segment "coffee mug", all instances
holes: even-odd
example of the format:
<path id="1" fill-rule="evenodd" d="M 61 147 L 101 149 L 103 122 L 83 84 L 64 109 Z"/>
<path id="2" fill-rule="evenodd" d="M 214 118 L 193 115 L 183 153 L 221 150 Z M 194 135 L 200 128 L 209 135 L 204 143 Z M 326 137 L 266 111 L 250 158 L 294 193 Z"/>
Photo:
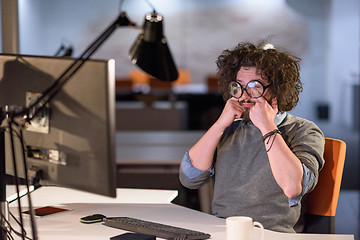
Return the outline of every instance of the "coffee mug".
<path id="1" fill-rule="evenodd" d="M 265 239 L 264 238 L 264 229 L 262 224 L 258 222 L 253 221 L 253 219 L 249 217 L 239 216 L 234 216 L 226 218 L 226 239 L 229 240 L 251 240 L 252 238 L 252 234 L 253 228 L 254 226 L 258 226 L 261 230 L 261 240 Z"/>

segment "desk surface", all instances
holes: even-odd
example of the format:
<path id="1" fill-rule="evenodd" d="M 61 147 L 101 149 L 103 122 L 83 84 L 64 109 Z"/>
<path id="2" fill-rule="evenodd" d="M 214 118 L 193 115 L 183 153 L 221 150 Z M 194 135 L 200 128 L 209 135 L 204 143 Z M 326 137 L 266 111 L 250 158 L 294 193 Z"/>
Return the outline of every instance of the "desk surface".
<path id="1" fill-rule="evenodd" d="M 40 206 L 55 205 L 73 203 L 150 203 L 154 204 L 169 203 L 175 199 L 178 194 L 178 190 L 159 190 L 141 189 L 119 188 L 116 191 L 116 198 L 113 198 L 80 191 L 66 188 L 51 186 L 45 186 L 36 190 L 31 194 L 33 206 Z M 7 186 L 7 201 L 10 201 L 16 197 L 16 191 L 14 186 Z M 28 207 L 28 201 L 26 197 L 22 197 L 21 202 L 23 207 Z M 12 206 L 18 206 L 16 201 L 9 205 Z M 20 188 L 24 190 L 24 187 Z"/>
<path id="2" fill-rule="evenodd" d="M 72 212 L 40 218 L 36 220 L 39 237 L 42 240 L 57 240 L 72 239 L 77 240 L 106 239 L 126 232 L 105 226 L 101 223 L 89 224 L 83 224 L 78 221 L 81 217 L 96 213 L 100 213 L 109 217 L 116 216 L 128 216 L 175 226 L 192 229 L 204 232 L 210 233 L 213 240 L 224 240 L 226 235 L 225 220 L 211 215 L 169 203 L 149 203 L 145 204 L 141 203 L 68 203 L 61 205 L 72 210 Z M 354 235 L 336 235 L 302 234 L 289 234 L 281 233 L 265 230 L 265 240 L 354 240 Z M 260 229 L 254 228 L 254 239 L 259 239 L 260 235 Z M 11 208 L 11 211 L 16 215 L 17 209 Z M 26 224 L 27 232 L 31 234 L 28 224 Z M 57 199 L 60 203 L 65 196 Z M 49 200 L 57 196 L 49 195 Z M 137 193 L 132 194 L 141 194 L 142 189 Z M 83 199 L 85 200 L 87 196 L 83 195 Z M 33 196 L 35 202 L 37 196 Z M 154 193 L 159 192 L 156 189 Z M 144 194 L 143 198 L 147 198 Z"/>
<path id="3" fill-rule="evenodd" d="M 213 240 L 224 240 L 226 235 L 225 228 L 225 220 L 214 216 L 172 204 L 127 204 L 123 203 L 115 204 L 112 203 L 106 204 L 77 203 L 79 204 L 65 204 L 64 207 L 74 210 L 71 212 L 37 219 L 38 234 L 41 240 L 88 239 L 109 239 L 110 237 L 125 233 L 125 231 L 104 226 L 102 223 L 88 224 L 79 223 L 79 219 L 84 216 L 96 213 L 100 213 L 110 217 L 113 216 L 128 216 L 142 219 L 196 230 L 206 232 L 211 234 Z M 265 240 L 354 240 L 354 235 L 330 235 L 308 234 L 289 234 L 281 233 L 265 230 Z M 254 228 L 254 239 L 260 239 L 260 229 Z"/>

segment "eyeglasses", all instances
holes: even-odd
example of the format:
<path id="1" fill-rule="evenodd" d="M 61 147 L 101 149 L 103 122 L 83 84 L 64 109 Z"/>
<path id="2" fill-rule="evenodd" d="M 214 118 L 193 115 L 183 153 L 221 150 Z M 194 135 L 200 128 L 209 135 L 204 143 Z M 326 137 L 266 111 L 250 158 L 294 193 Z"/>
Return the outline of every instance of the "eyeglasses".
<path id="1" fill-rule="evenodd" d="M 247 83 L 245 87 L 242 86 L 239 82 L 235 81 L 231 81 L 228 86 L 229 91 L 231 96 L 238 99 L 243 95 L 244 91 L 246 91 L 247 95 L 251 97 L 252 98 L 259 98 L 263 95 L 265 91 L 272 84 L 270 84 L 266 86 L 264 84 L 257 80 L 252 80 Z"/>

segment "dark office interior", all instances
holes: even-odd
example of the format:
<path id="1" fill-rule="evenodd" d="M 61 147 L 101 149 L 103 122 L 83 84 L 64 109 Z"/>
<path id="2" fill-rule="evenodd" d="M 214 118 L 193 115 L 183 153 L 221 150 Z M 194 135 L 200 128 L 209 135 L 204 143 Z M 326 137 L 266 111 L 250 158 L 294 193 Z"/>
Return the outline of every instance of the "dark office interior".
<path id="1" fill-rule="evenodd" d="M 116 121 L 117 187 L 126 188 L 177 189 L 179 193 L 174 203 L 195 209 L 206 211 L 201 204 L 198 190 L 184 189 L 178 179 L 178 166 L 184 154 L 218 118 L 224 105 L 223 99 L 217 88 L 216 67 L 215 60 L 222 50 L 234 47 L 239 41 L 269 39 L 274 45 L 286 50 L 301 58 L 301 78 L 304 84 L 299 103 L 291 113 L 315 122 L 322 130 L 326 137 L 341 139 L 347 143 L 346 159 L 336 217 L 336 233 L 354 234 L 356 240 L 360 235 L 360 149 L 360 48 L 360 1 L 320 0 L 316 1 L 278 0 L 274 1 L 258 0 L 199 1 L 195 0 L 149 0 L 164 17 L 164 32 L 179 71 L 179 78 L 175 82 L 165 83 L 147 75 L 129 61 L 128 52 L 139 32 L 132 29 L 118 29 L 91 58 L 98 59 L 115 59 L 116 87 L 115 97 Z M 46 56 L 62 56 L 68 54 L 75 57 L 119 14 L 119 0 L 31 0 L 18 0 L 18 14 L 11 14 L 12 9 L 2 9 L 1 41 L 2 53 L 15 53 Z M 135 23 L 142 25 L 144 14 L 152 10 L 145 0 L 125 0 L 121 7 Z M 12 4 L 1 4 L 8 7 Z M 14 16 L 18 22 L 13 22 Z"/>

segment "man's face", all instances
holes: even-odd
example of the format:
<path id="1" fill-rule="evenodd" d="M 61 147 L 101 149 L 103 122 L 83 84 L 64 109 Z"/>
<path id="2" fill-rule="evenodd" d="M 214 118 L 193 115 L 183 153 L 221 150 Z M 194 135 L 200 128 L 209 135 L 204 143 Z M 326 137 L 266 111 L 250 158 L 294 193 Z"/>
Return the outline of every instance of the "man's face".
<path id="1" fill-rule="evenodd" d="M 249 82 L 255 80 L 259 81 L 260 82 L 265 86 L 269 85 L 270 84 L 268 80 L 264 79 L 263 79 L 261 75 L 257 73 L 257 69 L 254 67 L 241 67 L 238 72 L 237 75 L 237 81 L 244 87 L 246 87 Z M 255 103 L 251 97 L 250 97 L 246 91 L 245 92 L 244 90 L 242 95 L 239 99 L 239 103 L 245 108 L 244 116 L 243 116 L 245 119 L 248 118 L 249 111 L 255 104 Z M 272 97 L 270 92 L 267 88 L 262 96 L 263 97 L 271 104 L 271 99 Z"/>

